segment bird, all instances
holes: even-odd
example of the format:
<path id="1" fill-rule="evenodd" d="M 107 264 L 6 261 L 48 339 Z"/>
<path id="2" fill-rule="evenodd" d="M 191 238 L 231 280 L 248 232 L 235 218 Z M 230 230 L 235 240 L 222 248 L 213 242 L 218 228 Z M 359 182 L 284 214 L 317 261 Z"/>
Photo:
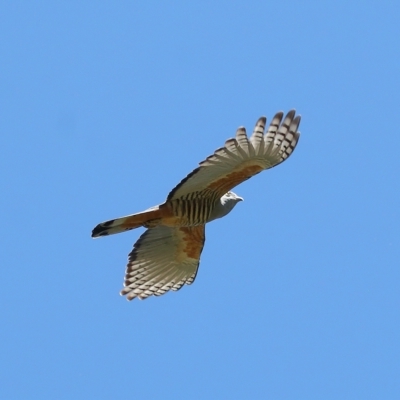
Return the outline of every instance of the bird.
<path id="1" fill-rule="evenodd" d="M 204 160 L 169 193 L 165 202 L 141 212 L 99 223 L 92 231 L 93 238 L 111 235 L 142 227 L 147 229 L 136 242 L 128 257 L 123 288 L 119 293 L 128 300 L 145 299 L 151 296 L 160 296 L 171 290 L 178 291 L 184 284 L 191 285 L 196 277 L 205 240 L 205 224 L 227 215 L 243 198 L 232 192 L 232 188 L 264 170 L 277 166 L 288 158 L 293 152 L 299 140 L 300 134 L 298 130 L 301 118 L 293 108 L 285 116 L 282 111 L 276 113 L 266 130 L 266 117 L 259 117 L 251 136 L 247 136 L 245 128 L 239 127 L 234 138 L 228 139 L 224 145 Z"/>

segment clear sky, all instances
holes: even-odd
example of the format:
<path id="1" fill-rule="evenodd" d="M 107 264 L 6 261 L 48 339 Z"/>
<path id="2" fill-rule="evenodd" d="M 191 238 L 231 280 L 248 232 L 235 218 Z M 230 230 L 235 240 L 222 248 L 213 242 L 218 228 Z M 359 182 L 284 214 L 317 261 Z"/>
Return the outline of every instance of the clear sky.
<path id="1" fill-rule="evenodd" d="M 95 1 L 3 1 L 0 6 L 0 161 L 1 259 L 0 399 L 400 399 L 400 228 L 399 152 L 400 58 L 400 5 L 393 1 L 280 1 Z M 233 135 L 240 124 L 251 130 L 258 117 L 293 108 L 302 115 L 300 142 L 291 159 L 274 169 L 259 174 L 234 190 L 245 199 L 226 218 L 210 223 L 198 275 L 194 284 L 157 298 L 130 302 L 119 296 L 128 254 L 143 229 L 92 241 L 91 230 L 100 221 L 137 212 L 164 201 L 168 192 L 200 162 Z"/>

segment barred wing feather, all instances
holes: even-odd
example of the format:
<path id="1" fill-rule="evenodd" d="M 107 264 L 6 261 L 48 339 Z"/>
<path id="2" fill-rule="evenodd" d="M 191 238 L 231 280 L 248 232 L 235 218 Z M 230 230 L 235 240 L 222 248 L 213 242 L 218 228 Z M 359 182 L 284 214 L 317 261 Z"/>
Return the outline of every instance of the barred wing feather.
<path id="1" fill-rule="evenodd" d="M 146 230 L 135 244 L 130 254 L 125 276 L 124 287 L 121 291 L 121 295 L 125 295 L 128 300 L 136 298 L 144 299 L 152 295 L 160 296 L 170 290 L 178 290 L 185 284 L 191 284 L 196 276 L 205 239 L 205 232 L 204 225 L 193 227 L 186 227 L 174 228 L 161 225 Z"/>
<path id="2" fill-rule="evenodd" d="M 197 192 L 199 196 L 213 196 L 220 197 L 242 182 L 265 169 L 272 168 L 287 159 L 292 153 L 297 144 L 300 134 L 298 130 L 301 117 L 295 115 L 295 110 L 290 110 L 283 119 L 283 112 L 278 112 L 273 118 L 265 133 L 266 118 L 262 117 L 258 120 L 250 138 L 248 138 L 244 127 L 238 128 L 235 138 L 227 140 L 224 146 L 199 164 L 200 166 L 193 171 L 185 178 L 169 193 L 167 201 L 176 199 L 191 193 Z"/>

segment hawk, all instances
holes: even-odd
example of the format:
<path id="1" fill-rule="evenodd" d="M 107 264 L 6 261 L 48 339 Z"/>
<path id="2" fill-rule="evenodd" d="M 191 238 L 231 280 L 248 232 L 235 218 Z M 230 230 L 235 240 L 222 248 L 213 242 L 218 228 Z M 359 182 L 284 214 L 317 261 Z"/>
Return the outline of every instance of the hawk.
<path id="1" fill-rule="evenodd" d="M 120 293 L 130 300 L 135 298 L 144 299 L 152 295 L 159 296 L 171 290 L 177 291 L 185 284 L 192 284 L 196 276 L 205 239 L 205 224 L 228 214 L 242 198 L 231 191 L 237 185 L 264 170 L 274 167 L 287 159 L 292 153 L 298 142 L 300 134 L 298 130 L 301 117 L 292 109 L 284 116 L 283 112 L 276 113 L 265 132 L 266 118 L 262 117 L 258 119 L 252 135 L 248 138 L 244 127 L 238 127 L 235 138 L 227 140 L 224 145 L 207 158 L 172 190 L 164 203 L 150 208 L 142 212 L 111 220 L 98 224 L 92 231 L 93 238 L 124 232 L 140 227 L 147 228 L 134 245 L 129 257 L 125 275 L 124 286 Z"/>

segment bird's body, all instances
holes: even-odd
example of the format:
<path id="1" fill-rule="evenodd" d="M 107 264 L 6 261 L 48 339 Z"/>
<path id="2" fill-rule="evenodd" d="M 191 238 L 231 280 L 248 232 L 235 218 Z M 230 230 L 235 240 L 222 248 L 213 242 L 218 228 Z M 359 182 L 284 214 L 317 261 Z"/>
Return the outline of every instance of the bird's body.
<path id="1" fill-rule="evenodd" d="M 230 191 L 235 186 L 265 169 L 272 168 L 288 158 L 296 146 L 300 135 L 297 130 L 300 122 L 300 116 L 295 117 L 295 111 L 291 110 L 282 121 L 283 113 L 276 113 L 266 133 L 264 134 L 266 120 L 264 116 L 258 120 L 252 136 L 248 139 L 244 128 L 238 128 L 235 139 L 229 139 L 225 145 L 205 160 L 170 192 L 165 203 L 135 214 L 107 221 L 97 225 L 92 232 L 92 237 L 105 236 L 130 230 L 142 226 L 148 228 L 135 244 L 129 258 L 122 295 L 126 295 L 129 301 L 136 297 L 143 299 L 151 295 L 160 295 L 170 290 L 178 290 L 185 284 L 191 284 L 195 279 L 205 238 L 204 232 L 205 224 L 213 220 L 227 215 L 242 198 Z"/>

